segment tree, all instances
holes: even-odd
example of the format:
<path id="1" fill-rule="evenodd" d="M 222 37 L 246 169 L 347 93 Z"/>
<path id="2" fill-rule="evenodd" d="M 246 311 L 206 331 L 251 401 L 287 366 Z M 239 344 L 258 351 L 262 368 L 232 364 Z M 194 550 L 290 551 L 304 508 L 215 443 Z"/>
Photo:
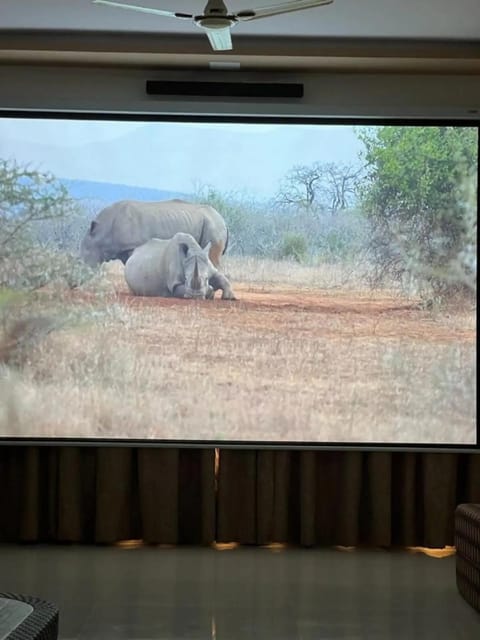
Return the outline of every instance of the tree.
<path id="1" fill-rule="evenodd" d="M 72 201 L 65 186 L 61 185 L 51 173 L 44 173 L 20 166 L 15 162 L 0 159 L 0 246 L 2 253 L 8 251 L 24 238 L 32 224 L 40 221 L 57 219 L 65 216 L 72 211 Z"/>
<path id="2" fill-rule="evenodd" d="M 53 223 L 76 212 L 76 206 L 65 187 L 51 173 L 38 171 L 9 160 L 0 159 L 0 286 L 32 289 L 45 285 L 50 279 L 65 275 L 73 284 L 80 275 L 80 269 L 73 258 L 42 246 L 36 237 L 37 225 L 44 223 Z"/>
<path id="3" fill-rule="evenodd" d="M 363 208 L 371 224 L 372 234 L 371 249 L 378 269 L 377 274 L 379 281 L 388 275 L 399 279 L 407 272 L 427 281 L 438 291 L 450 289 L 452 282 L 450 267 L 465 249 L 466 237 L 470 234 L 473 199 L 468 195 L 476 186 L 477 164 L 477 132 L 475 128 L 461 127 L 435 127 L 385 126 L 361 129 L 358 134 L 365 146 L 365 158 L 367 165 L 367 176 L 360 193 Z"/>
<path id="4" fill-rule="evenodd" d="M 309 210 L 316 215 L 324 213 L 328 213 L 333 216 L 340 212 L 353 206 L 355 202 L 357 184 L 361 174 L 361 168 L 350 165 L 345 165 L 333 163 L 315 163 L 309 166 L 303 165 L 298 165 L 292 168 L 285 178 L 284 182 L 277 197 L 277 203 L 284 205 L 292 205 Z"/>
<path id="5" fill-rule="evenodd" d="M 293 167 L 289 172 L 285 178 L 281 189 L 277 197 L 278 202 L 285 205 L 296 205 L 305 208 L 309 208 L 318 203 L 318 197 L 319 183 L 322 176 L 322 172 L 318 164 L 310 166 L 298 165 Z"/>

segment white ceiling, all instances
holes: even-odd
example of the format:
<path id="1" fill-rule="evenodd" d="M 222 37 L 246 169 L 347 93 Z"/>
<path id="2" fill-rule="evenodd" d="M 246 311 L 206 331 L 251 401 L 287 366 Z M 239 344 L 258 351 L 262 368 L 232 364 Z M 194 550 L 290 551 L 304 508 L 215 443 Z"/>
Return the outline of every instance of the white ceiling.
<path id="1" fill-rule="evenodd" d="M 480 0 L 335 0 L 333 4 L 303 11 L 241 24 L 235 27 L 234 36 L 272 36 L 370 38 L 431 39 L 454 40 L 480 40 Z M 120 33 L 132 31 L 164 34 L 179 33 L 197 33 L 196 27 L 186 21 L 158 17 L 94 5 L 88 0 L 0 0 L 0 30 L 21 30 L 25 29 L 48 30 L 107 31 Z M 132 3 L 168 10 L 201 13 L 207 0 L 126 0 Z M 277 4 L 280 0 L 227 0 L 226 5 L 233 11 Z"/>
<path id="2" fill-rule="evenodd" d="M 0 64 L 37 64 L 172 68 L 207 68 L 212 60 L 234 62 L 244 70 L 307 70 L 316 71 L 480 74 L 480 0 L 334 0 L 334 4 L 236 25 L 232 32 L 233 51 L 213 53 L 204 33 L 189 21 L 158 17 L 94 4 L 89 0 L 0 0 Z M 115 0 L 151 7 L 197 14 L 203 11 L 206 0 Z M 227 7 L 234 12 L 244 9 L 263 7 L 287 0 L 226 0 Z"/>

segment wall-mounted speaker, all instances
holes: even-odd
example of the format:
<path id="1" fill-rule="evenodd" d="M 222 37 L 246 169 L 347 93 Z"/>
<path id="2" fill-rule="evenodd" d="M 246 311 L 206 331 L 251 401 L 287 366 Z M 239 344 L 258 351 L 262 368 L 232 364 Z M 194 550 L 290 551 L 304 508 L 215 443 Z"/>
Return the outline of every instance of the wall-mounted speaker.
<path id="1" fill-rule="evenodd" d="M 299 83 L 271 83 L 249 82 L 232 82 L 172 81 L 150 80 L 146 82 L 147 95 L 162 96 L 220 97 L 251 98 L 302 98 L 304 94 L 304 85 Z"/>

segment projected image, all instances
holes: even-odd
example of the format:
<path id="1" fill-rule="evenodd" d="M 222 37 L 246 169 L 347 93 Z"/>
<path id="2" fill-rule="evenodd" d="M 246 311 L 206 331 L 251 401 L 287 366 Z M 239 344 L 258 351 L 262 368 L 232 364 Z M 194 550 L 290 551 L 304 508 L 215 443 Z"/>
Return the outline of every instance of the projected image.
<path id="1" fill-rule="evenodd" d="M 257 443 L 476 444 L 476 313 L 478 128 L 465 126 L 380 126 L 282 123 L 115 121 L 2 117 L 0 127 L 0 437 L 33 439 L 50 437 Z"/>

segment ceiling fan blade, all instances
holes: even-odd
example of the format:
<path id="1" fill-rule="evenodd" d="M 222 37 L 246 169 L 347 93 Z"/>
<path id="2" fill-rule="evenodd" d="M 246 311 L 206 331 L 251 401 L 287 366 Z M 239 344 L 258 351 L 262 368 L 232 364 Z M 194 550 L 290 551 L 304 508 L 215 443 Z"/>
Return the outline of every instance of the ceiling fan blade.
<path id="1" fill-rule="evenodd" d="M 334 0 L 293 0 L 290 2 L 273 5 L 266 7 L 254 9 L 249 9 L 240 11 L 233 16 L 239 21 L 247 21 L 254 20 L 280 14 L 302 10 L 319 6 L 331 4 Z"/>
<path id="2" fill-rule="evenodd" d="M 232 44 L 230 28 L 228 27 L 226 28 L 214 29 L 204 28 L 209 40 L 213 50 L 218 51 L 232 50 Z"/>
<path id="3" fill-rule="evenodd" d="M 129 10 L 167 17 L 170 17 L 184 19 L 193 19 L 193 15 L 179 12 L 174 12 L 151 8 L 134 5 L 126 4 L 121 3 L 109 0 L 92 0 L 92 4 L 100 4 L 117 8 L 121 8 Z"/>

